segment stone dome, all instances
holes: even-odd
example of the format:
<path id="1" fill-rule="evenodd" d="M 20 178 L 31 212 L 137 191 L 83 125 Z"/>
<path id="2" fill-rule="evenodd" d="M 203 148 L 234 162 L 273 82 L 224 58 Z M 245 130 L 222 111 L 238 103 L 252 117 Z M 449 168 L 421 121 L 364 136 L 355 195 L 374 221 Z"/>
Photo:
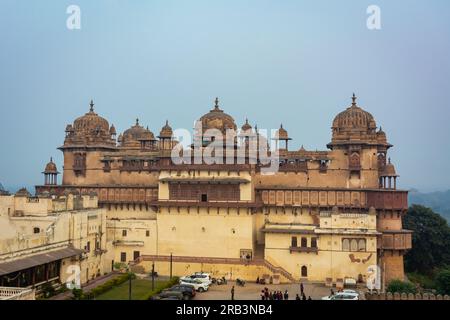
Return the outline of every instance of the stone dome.
<path id="1" fill-rule="evenodd" d="M 281 124 L 279 129 L 276 132 L 275 137 L 279 140 L 290 140 L 287 130 L 284 129 L 282 124 Z"/>
<path id="2" fill-rule="evenodd" d="M 154 141 L 155 139 L 154 134 L 149 130 L 139 125 L 139 119 L 136 119 L 136 124 L 130 128 L 126 130 L 120 138 L 120 139 L 122 146 L 140 146 L 140 141 Z"/>
<path id="3" fill-rule="evenodd" d="M 202 125 L 203 134 L 207 129 L 217 129 L 225 135 L 227 129 L 237 130 L 237 127 L 233 118 L 229 115 L 219 108 L 219 101 L 217 97 L 215 100 L 215 107 L 206 114 L 202 116 L 199 120 Z"/>
<path id="4" fill-rule="evenodd" d="M 338 114 L 335 118 L 333 122 L 332 128 L 340 131 L 353 130 L 370 131 L 376 129 L 376 123 L 373 116 L 368 112 L 357 106 L 356 101 L 356 97 L 353 93 L 352 101 L 352 105 L 342 112 Z"/>
<path id="5" fill-rule="evenodd" d="M 332 147 L 338 145 L 344 145 L 350 142 L 381 144 L 389 147 L 388 143 L 383 140 L 383 133 L 377 135 L 375 118 L 368 112 L 359 107 L 356 102 L 357 97 L 353 93 L 352 104 L 347 109 L 337 115 L 334 119 L 332 125 L 332 141 L 327 147 Z"/>
<path id="6" fill-rule="evenodd" d="M 396 172 L 395 167 L 391 162 L 391 160 L 389 157 L 388 162 L 384 168 L 382 175 L 385 176 L 397 176 Z"/>
<path id="7" fill-rule="evenodd" d="M 244 124 L 243 126 L 242 124 L 241 130 L 244 131 L 248 131 L 252 130 L 252 126 L 249 123 L 247 118 L 246 121 Z"/>
<path id="8" fill-rule="evenodd" d="M 173 131 L 171 127 L 168 123 L 168 120 L 166 120 L 166 122 L 164 126 L 162 128 L 159 135 L 160 138 L 171 138 L 173 134 Z"/>
<path id="9" fill-rule="evenodd" d="M 74 123 L 73 127 L 75 131 L 81 131 L 90 132 L 100 130 L 107 132 L 109 132 L 109 124 L 107 120 L 101 117 L 96 113 L 94 111 L 94 104 L 91 99 L 90 107 L 90 111 L 84 115 L 76 119 Z"/>
<path id="10" fill-rule="evenodd" d="M 55 163 L 53 162 L 52 158 L 50 158 L 50 162 L 48 162 L 43 173 L 58 173 L 57 167 Z"/>
<path id="11" fill-rule="evenodd" d="M 89 112 L 75 120 L 72 126 L 71 124 L 66 126 L 66 136 L 64 144 L 65 146 L 76 145 L 99 145 L 111 147 L 115 147 L 115 139 L 112 138 L 108 121 L 94 112 L 94 104 L 91 99 Z"/>

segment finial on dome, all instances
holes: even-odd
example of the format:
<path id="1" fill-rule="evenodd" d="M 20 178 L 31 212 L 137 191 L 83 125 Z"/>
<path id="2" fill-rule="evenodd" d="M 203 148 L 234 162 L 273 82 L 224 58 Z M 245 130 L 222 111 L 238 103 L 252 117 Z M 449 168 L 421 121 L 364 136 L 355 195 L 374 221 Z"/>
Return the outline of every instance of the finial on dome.
<path id="1" fill-rule="evenodd" d="M 357 97 L 356 97 L 355 93 L 353 93 L 352 100 L 352 106 L 356 106 L 356 101 Z"/>
<path id="2" fill-rule="evenodd" d="M 93 99 L 91 99 L 90 104 L 90 112 L 94 112 L 94 104 Z"/>
<path id="3" fill-rule="evenodd" d="M 388 161 L 388 163 L 391 164 L 391 158 L 389 156 Z"/>
<path id="4" fill-rule="evenodd" d="M 283 129 L 283 124 L 281 123 L 280 125 L 280 129 Z"/>
<path id="5" fill-rule="evenodd" d="M 168 126 L 169 124 L 167 119 L 165 125 Z"/>
<path id="6" fill-rule="evenodd" d="M 136 126 L 139 126 L 139 118 L 136 118 Z"/>
<path id="7" fill-rule="evenodd" d="M 215 110 L 218 110 L 219 108 L 219 101 L 218 97 L 216 97 L 215 102 Z"/>
<path id="8" fill-rule="evenodd" d="M 50 157 L 50 161 L 52 164 L 53 160 L 52 157 Z"/>

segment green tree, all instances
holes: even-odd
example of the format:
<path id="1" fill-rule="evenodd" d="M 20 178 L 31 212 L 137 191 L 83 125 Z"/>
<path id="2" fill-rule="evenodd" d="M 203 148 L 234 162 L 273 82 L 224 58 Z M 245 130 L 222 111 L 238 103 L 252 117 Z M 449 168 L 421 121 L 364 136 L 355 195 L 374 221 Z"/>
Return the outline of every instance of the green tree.
<path id="1" fill-rule="evenodd" d="M 445 267 L 450 265 L 450 228 L 446 220 L 430 209 L 419 205 L 413 205 L 408 210 L 408 212 L 403 221 L 404 228 L 414 231 L 412 238 L 412 249 L 405 255 L 405 269 L 409 272 L 417 272 L 427 274 L 431 274 L 435 269 Z"/>
<path id="2" fill-rule="evenodd" d="M 413 283 L 406 281 L 402 281 L 397 279 L 390 281 L 387 288 L 387 292 L 396 293 L 394 292 L 403 293 L 416 293 L 416 287 Z"/>
<path id="3" fill-rule="evenodd" d="M 435 280 L 437 289 L 440 294 L 450 294 L 450 269 L 442 269 L 437 275 Z"/>

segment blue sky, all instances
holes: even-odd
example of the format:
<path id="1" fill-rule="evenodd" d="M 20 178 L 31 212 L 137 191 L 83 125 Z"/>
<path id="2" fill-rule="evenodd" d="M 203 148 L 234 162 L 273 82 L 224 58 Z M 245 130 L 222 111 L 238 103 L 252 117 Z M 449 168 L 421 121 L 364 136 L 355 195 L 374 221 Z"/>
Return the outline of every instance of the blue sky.
<path id="1" fill-rule="evenodd" d="M 168 118 L 173 128 L 191 128 L 194 120 L 210 109 L 216 96 L 220 98 L 222 108 L 234 117 L 240 126 L 247 116 L 251 123 L 269 129 L 278 127 L 281 122 L 293 138 L 291 148 L 325 149 L 331 137 L 330 127 L 334 116 L 349 105 L 351 94 L 355 92 L 362 107 L 372 113 L 394 147 L 390 153 L 400 175 L 400 187 L 430 190 L 450 188 L 450 171 L 447 164 L 449 158 L 450 118 L 450 4 L 447 0 L 345 1 L 245 1 L 177 1 L 57 0 L 49 1 L 1 0 L 0 5 L 0 134 L 2 138 L 0 164 L 0 180 L 5 186 L 34 185 L 44 181 L 40 173 L 51 155 L 62 167 L 62 154 L 56 148 L 63 143 L 65 125 L 87 112 L 90 99 L 94 98 L 97 112 L 123 131 L 132 125 L 137 117 L 156 134 Z M 373 3 L 381 8 L 382 30 L 368 30 L 366 9 Z M 81 30 L 68 30 L 66 9 L 71 3 L 81 7 Z"/>

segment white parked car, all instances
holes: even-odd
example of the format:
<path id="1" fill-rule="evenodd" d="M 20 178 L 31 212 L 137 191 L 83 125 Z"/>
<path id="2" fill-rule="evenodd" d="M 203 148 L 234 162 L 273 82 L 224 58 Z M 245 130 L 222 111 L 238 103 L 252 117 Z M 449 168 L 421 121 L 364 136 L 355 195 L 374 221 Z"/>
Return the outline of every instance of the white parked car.
<path id="1" fill-rule="evenodd" d="M 188 277 L 184 277 L 179 280 L 180 285 L 192 285 L 196 291 L 200 292 L 204 292 L 208 290 L 209 288 L 209 284 L 202 281 L 203 280 L 197 279 L 193 279 Z"/>
<path id="2" fill-rule="evenodd" d="M 195 272 L 197 273 L 194 273 L 189 276 L 182 277 L 181 279 L 197 279 L 202 281 L 202 282 L 207 284 L 208 286 L 211 285 L 212 281 L 209 273 Z"/>
<path id="3" fill-rule="evenodd" d="M 359 293 L 354 290 L 351 290 L 347 289 L 333 295 L 322 297 L 322 300 L 359 300 Z"/>

